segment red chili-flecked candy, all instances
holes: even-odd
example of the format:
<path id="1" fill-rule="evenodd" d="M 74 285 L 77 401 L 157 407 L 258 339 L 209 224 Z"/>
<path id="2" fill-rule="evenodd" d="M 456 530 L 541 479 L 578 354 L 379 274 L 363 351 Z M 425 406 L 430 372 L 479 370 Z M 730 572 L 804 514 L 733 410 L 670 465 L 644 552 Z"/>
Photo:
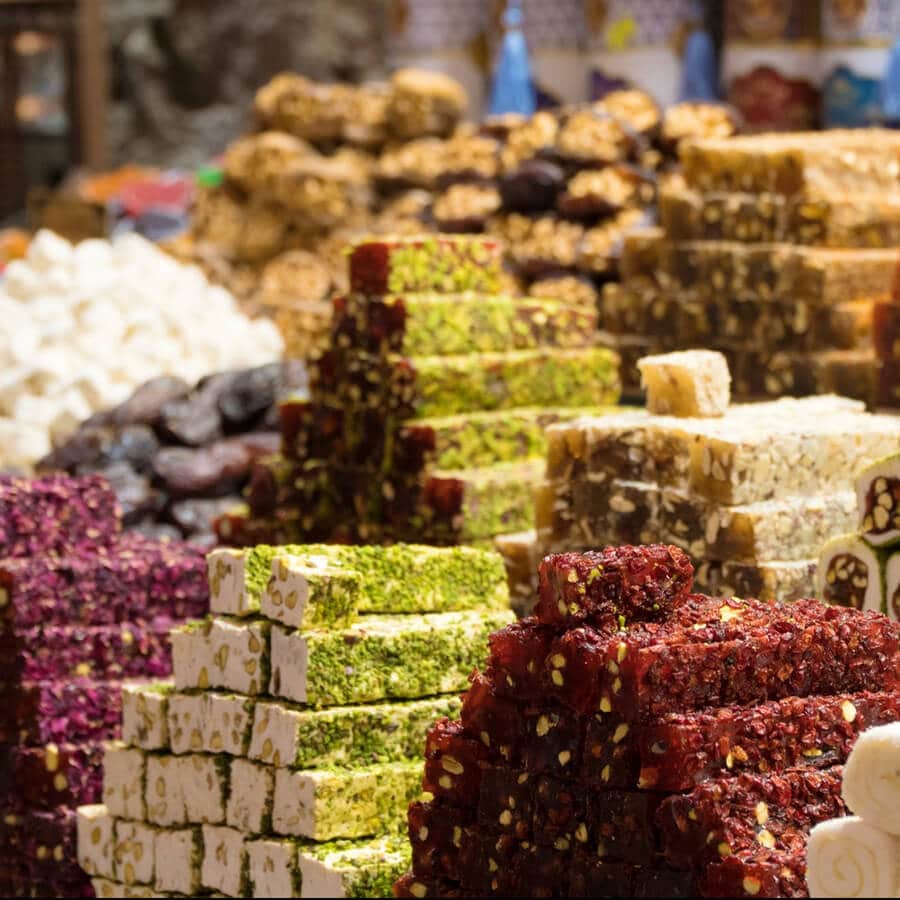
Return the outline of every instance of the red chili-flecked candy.
<path id="1" fill-rule="evenodd" d="M 760 897 L 765 898 L 797 898 L 809 896 L 805 878 L 805 845 L 792 852 L 784 852 L 763 849 L 749 853 L 729 857 L 708 867 L 701 879 L 702 896 L 712 898 Z"/>
<path id="2" fill-rule="evenodd" d="M 572 624 L 590 620 L 599 626 L 615 628 L 634 621 L 652 621 L 667 619 L 687 598 L 693 582 L 693 566 L 685 553 L 674 546 L 650 545 L 613 547 L 598 551 L 554 554 L 546 557 L 539 566 L 539 598 L 535 608 L 535 617 L 548 624 Z"/>
<path id="3" fill-rule="evenodd" d="M 578 771 L 580 764 L 580 755 L 583 743 L 583 720 L 558 704 L 549 703 L 540 707 L 528 708 L 526 712 L 526 737 L 521 749 L 521 763 L 525 770 L 534 773 L 556 774 L 567 777 Z"/>
<path id="4" fill-rule="evenodd" d="M 459 854 L 463 828 L 470 824 L 472 817 L 471 810 L 463 810 L 436 801 L 411 803 L 408 812 L 408 831 L 412 852 L 412 865 L 414 874 L 422 878 L 459 880 Z"/>
<path id="5" fill-rule="evenodd" d="M 537 778 L 532 774 L 502 766 L 489 766 L 484 770 L 480 791 L 477 814 L 478 824 L 484 829 L 504 834 L 510 834 L 521 840 L 531 839 L 532 820 L 535 807 L 534 794 Z"/>
<path id="6" fill-rule="evenodd" d="M 796 769 L 773 775 L 748 775 L 705 782 L 688 794 L 668 796 L 661 804 L 655 820 L 662 834 L 663 851 L 670 864 L 677 868 L 702 869 L 706 864 L 718 862 L 729 856 L 755 850 L 759 848 L 792 852 L 804 846 L 809 829 L 821 821 L 846 815 L 846 808 L 841 797 L 842 767 L 837 766 L 824 772 Z"/>
<path id="7" fill-rule="evenodd" d="M 588 793 L 577 782 L 550 776 L 540 776 L 537 780 L 535 791 L 533 835 L 536 843 L 553 846 L 563 838 L 573 846 L 588 843 L 589 835 L 587 820 Z"/>
<path id="8" fill-rule="evenodd" d="M 655 819 L 663 795 L 647 792 L 612 790 L 590 794 L 587 812 L 588 833 L 597 855 L 607 859 L 645 865 L 656 856 L 659 851 Z"/>
<path id="9" fill-rule="evenodd" d="M 488 764 L 488 750 L 480 741 L 467 735 L 461 723 L 442 718 L 431 727 L 426 738 L 424 790 L 457 806 L 475 806 L 478 800 L 483 770 Z"/>
<path id="10" fill-rule="evenodd" d="M 489 638 L 490 651 L 488 673 L 496 691 L 517 701 L 539 699 L 544 696 L 543 665 L 555 634 L 554 630 L 542 625 L 534 618 L 530 617 L 511 624 L 491 634 Z"/>
<path id="11" fill-rule="evenodd" d="M 502 874 L 507 867 L 517 847 L 516 839 L 511 835 L 496 835 L 475 827 L 464 828 L 460 853 L 460 884 L 465 891 L 474 892 L 472 896 L 489 896 L 503 893 Z"/>
<path id="12" fill-rule="evenodd" d="M 117 738 L 121 730 L 121 682 L 102 682 L 87 678 L 76 678 L 72 680 L 49 682 L 26 682 L 17 690 L 7 695 L 7 701 L 0 708 L 0 739 L 7 743 L 20 743 L 38 745 Z"/>
<path id="13" fill-rule="evenodd" d="M 37 478 L 0 476 L 0 557 L 26 557 L 41 554 L 65 554 L 78 549 L 105 547 L 121 530 L 120 515 L 115 496 L 107 481 L 99 476 L 70 477 L 65 475 L 49 475 Z"/>
<path id="14" fill-rule="evenodd" d="M 510 764 L 517 758 L 519 746 L 524 737 L 525 725 L 521 707 L 498 693 L 490 677 L 482 673 L 476 673 L 472 676 L 470 688 L 464 697 L 460 717 L 468 733 L 477 736 L 493 753 Z"/>
<path id="15" fill-rule="evenodd" d="M 393 885 L 393 896 L 397 898 L 416 898 L 416 899 L 437 897 L 452 898 L 465 896 L 459 885 L 453 882 L 422 878 L 410 873 L 400 877 Z"/>
<path id="16" fill-rule="evenodd" d="M 637 786 L 640 767 L 640 760 L 635 737 L 638 729 L 620 718 L 595 712 L 586 719 L 579 779 L 595 790 L 606 790 L 611 788 L 628 789 Z"/>
<path id="17" fill-rule="evenodd" d="M 687 790 L 705 779 L 744 772 L 777 772 L 793 767 L 825 768 L 845 762 L 858 735 L 866 729 L 900 719 L 900 690 L 877 693 L 838 694 L 834 696 L 794 697 L 750 707 L 727 707 L 706 712 L 678 713 L 667 716 L 638 730 L 637 749 L 641 758 L 640 787 L 671 791 Z"/>

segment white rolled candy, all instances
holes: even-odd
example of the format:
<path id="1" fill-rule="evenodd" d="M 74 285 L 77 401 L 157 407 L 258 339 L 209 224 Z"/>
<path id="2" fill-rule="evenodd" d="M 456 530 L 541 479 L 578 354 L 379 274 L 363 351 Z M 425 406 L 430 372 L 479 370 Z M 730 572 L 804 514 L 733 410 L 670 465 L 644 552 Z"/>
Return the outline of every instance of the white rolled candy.
<path id="1" fill-rule="evenodd" d="M 842 793 L 844 801 L 854 814 L 861 817 L 869 824 L 900 838 L 900 721 L 867 729 L 857 740 L 845 765 Z"/>
<path id="2" fill-rule="evenodd" d="M 812 829 L 807 846 L 807 883 L 811 898 L 896 898 L 900 880 L 900 839 L 878 829 L 857 816 L 825 821 Z"/>

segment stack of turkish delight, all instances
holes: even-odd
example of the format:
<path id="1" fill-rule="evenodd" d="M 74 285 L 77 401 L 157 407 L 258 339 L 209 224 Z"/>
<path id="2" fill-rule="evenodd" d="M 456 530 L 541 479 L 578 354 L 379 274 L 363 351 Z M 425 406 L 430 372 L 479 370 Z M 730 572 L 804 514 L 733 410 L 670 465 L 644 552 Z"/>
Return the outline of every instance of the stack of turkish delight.
<path id="1" fill-rule="evenodd" d="M 857 470 L 892 449 L 900 451 L 900 418 L 867 413 L 861 402 L 830 395 L 728 406 L 728 370 L 718 353 L 707 351 L 686 351 L 643 359 L 640 364 L 648 391 L 648 408 L 549 427 L 547 476 L 536 497 L 536 552 L 589 548 L 606 544 L 663 541 L 685 549 L 698 567 L 698 582 L 705 592 L 787 600 L 813 595 L 816 560 L 825 541 L 852 528 L 856 519 L 856 499 L 848 484 Z M 534 591 L 526 582 L 520 591 Z"/>
<path id="2" fill-rule="evenodd" d="M 820 555 L 817 576 L 818 595 L 829 602 L 864 610 L 876 610 L 900 621 L 900 452 L 896 452 L 863 468 L 856 480 L 856 496 L 858 507 L 858 528 L 856 532 L 835 537 L 826 543 Z"/>
<path id="3" fill-rule="evenodd" d="M 762 135 L 686 142 L 681 151 L 684 184 L 667 186 L 660 195 L 660 228 L 639 231 L 626 238 L 621 266 L 623 282 L 605 287 L 600 324 L 623 355 L 623 379 L 628 390 L 639 388 L 634 360 L 643 354 L 702 346 L 720 350 L 728 356 L 739 399 L 835 392 L 881 405 L 897 405 L 895 357 L 883 345 L 890 330 L 891 307 L 880 307 L 881 324 L 873 326 L 876 305 L 888 299 L 900 236 L 900 139 L 891 131 L 830 132 L 823 134 Z M 876 326 L 883 339 L 873 339 Z"/>
<path id="4" fill-rule="evenodd" d="M 789 604 L 692 594 L 692 564 L 677 547 L 655 545 L 553 555 L 542 560 L 535 615 L 492 634 L 486 669 L 474 675 L 458 720 L 444 719 L 432 726 L 426 744 L 424 785 L 434 799 L 411 803 L 408 818 L 413 870 L 395 884 L 395 896 L 626 897 L 805 897 L 805 844 L 810 827 L 846 812 L 841 796 L 842 766 L 857 735 L 867 727 L 900 719 L 900 627 L 879 613 L 842 609 L 808 599 Z"/>
<path id="5" fill-rule="evenodd" d="M 212 551 L 208 558 L 211 618 L 173 630 L 174 682 L 129 689 L 123 697 L 122 742 L 107 745 L 102 802 L 78 811 L 78 855 L 99 896 L 195 895 L 201 890 L 234 897 L 388 897 L 391 883 L 408 865 L 408 850 L 399 836 L 407 804 L 422 793 L 418 758 L 428 726 L 440 716 L 457 715 L 469 674 L 482 656 L 489 632 L 512 621 L 503 561 L 495 554 L 471 548 L 440 548 L 399 544 L 388 548 L 311 545 Z"/>
<path id="6" fill-rule="evenodd" d="M 500 533 L 529 527 L 533 516 L 532 488 L 543 472 L 544 428 L 618 399 L 617 356 L 595 345 L 596 313 L 555 301 L 515 298 L 499 294 L 500 247 L 490 239 L 458 237 L 369 240 L 354 247 L 348 258 L 352 293 L 336 300 L 330 347 L 311 367 L 312 398 L 282 403 L 282 453 L 255 471 L 249 491 L 250 519 L 228 515 L 220 521 L 219 535 L 227 543 L 339 540 L 361 542 L 416 540 L 441 545 L 485 541 Z"/>
<path id="7" fill-rule="evenodd" d="M 0 717 L 0 888 L 5 896 L 90 896 L 90 885 L 75 861 L 75 806 L 99 800 L 102 781 L 102 742 L 118 733 L 124 679 L 166 676 L 171 672 L 171 652 L 167 634 L 172 625 L 206 612 L 208 601 L 203 553 L 182 543 L 157 541 L 138 535 L 122 535 L 116 499 L 108 484 L 99 477 L 50 476 L 38 479 L 0 478 L 0 649 L 3 707 Z"/>

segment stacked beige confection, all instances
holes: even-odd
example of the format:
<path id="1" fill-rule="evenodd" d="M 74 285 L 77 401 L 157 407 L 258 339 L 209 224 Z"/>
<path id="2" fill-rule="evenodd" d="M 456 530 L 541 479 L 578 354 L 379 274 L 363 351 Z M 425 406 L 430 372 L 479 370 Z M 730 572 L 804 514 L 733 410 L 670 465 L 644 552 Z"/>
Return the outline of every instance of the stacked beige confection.
<path id="1" fill-rule="evenodd" d="M 457 714 L 472 669 L 483 659 L 488 634 L 512 621 L 503 564 L 496 554 L 468 548 L 444 549 L 405 545 L 384 548 L 325 545 L 216 550 L 208 558 L 211 618 L 172 631 L 174 682 L 125 689 L 121 741 L 106 746 L 103 803 L 78 809 L 78 858 L 100 897 L 142 897 L 209 894 L 237 897 L 387 897 L 392 883 L 409 864 L 409 851 L 400 835 L 408 802 L 422 795 L 420 756 L 428 727 L 438 717 Z"/>
<path id="2" fill-rule="evenodd" d="M 732 369 L 735 397 L 746 399 L 833 392 L 882 405 L 897 405 L 890 358 L 884 351 L 876 360 L 872 311 L 889 296 L 900 236 L 900 136 L 891 131 L 832 131 L 820 134 L 763 135 L 687 142 L 681 148 L 684 184 L 663 187 L 659 202 L 661 227 L 639 231 L 626 239 L 621 266 L 623 283 L 605 287 L 600 324 L 623 354 L 626 388 L 638 389 L 635 360 L 645 353 L 704 346 L 723 351 Z"/>
<path id="3" fill-rule="evenodd" d="M 537 495 L 536 531 L 497 541 L 513 575 L 525 572 L 527 560 L 543 553 L 616 544 L 669 543 L 687 550 L 697 568 L 698 589 L 710 593 L 788 600 L 813 595 L 816 560 L 823 542 L 851 528 L 856 519 L 856 498 L 848 483 L 861 466 L 900 446 L 900 417 L 868 414 L 860 402 L 832 395 L 727 406 L 727 370 L 719 353 L 692 351 L 642 359 L 641 367 L 648 390 L 648 408 L 549 427 L 547 434 L 549 448 L 546 478 Z M 534 596 L 531 580 L 514 583 L 514 597 Z"/>
<path id="4" fill-rule="evenodd" d="M 273 311 L 286 332 L 288 356 L 307 357 L 327 331 L 329 292 L 348 288 L 341 254 L 345 245 L 366 236 L 424 232 L 484 233 L 507 240 L 508 290 L 595 307 L 600 283 L 616 275 L 621 238 L 626 230 L 645 221 L 644 212 L 655 200 L 657 175 L 672 165 L 677 145 L 688 136 L 733 134 L 735 125 L 728 109 L 716 105 L 682 104 L 663 114 L 649 96 L 639 91 L 616 91 L 594 105 L 489 119 L 480 125 L 460 122 L 467 101 L 460 85 L 442 74 L 402 69 L 386 84 L 318 84 L 294 74 L 280 75 L 258 92 L 255 109 L 258 130 L 236 141 L 225 154 L 223 185 L 200 193 L 189 238 L 177 241 L 172 251 L 200 261 L 254 309 Z"/>

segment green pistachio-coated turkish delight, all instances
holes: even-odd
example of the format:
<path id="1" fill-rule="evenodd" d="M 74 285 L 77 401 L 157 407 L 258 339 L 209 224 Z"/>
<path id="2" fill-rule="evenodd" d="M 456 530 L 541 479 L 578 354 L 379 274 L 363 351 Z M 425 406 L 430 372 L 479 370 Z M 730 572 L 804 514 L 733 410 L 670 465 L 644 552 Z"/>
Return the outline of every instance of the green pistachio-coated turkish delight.
<path id="1" fill-rule="evenodd" d="M 298 849 L 298 862 L 305 896 L 358 898 L 391 896 L 392 883 L 406 871 L 410 862 L 410 852 L 407 840 L 391 836 L 363 842 L 336 841 L 320 844 L 301 844 Z"/>
<path id="2" fill-rule="evenodd" d="M 465 690 L 471 670 L 482 662 L 487 635 L 514 619 L 509 610 L 443 613 L 414 616 L 369 616 L 344 631 L 292 632 L 276 625 L 272 630 L 272 675 L 270 689 L 272 695 L 317 707 L 362 703 L 389 698 L 407 699 Z"/>
<path id="3" fill-rule="evenodd" d="M 374 835 L 398 829 L 404 819 L 407 804 L 421 796 L 421 763 L 417 761 L 383 764 L 353 769 L 324 769 L 301 771 L 282 769 L 276 770 L 273 818 L 273 830 L 280 835 L 303 837 L 318 841 Z"/>
<path id="4" fill-rule="evenodd" d="M 440 236 L 376 239 L 363 241 L 351 248 L 349 258 L 350 282 L 352 291 L 365 295 L 381 295 L 403 293 L 458 293 L 466 291 L 481 291 L 495 295 L 500 287 L 501 270 L 501 253 L 499 244 L 495 241 L 480 237 Z"/>
<path id="5" fill-rule="evenodd" d="M 569 347 L 586 347 L 596 344 L 597 319 L 594 310 L 569 306 L 552 300 L 471 294 L 457 296 L 432 296 L 414 295 L 373 299 L 358 297 L 337 300 L 333 330 L 335 343 L 340 347 L 352 347 L 372 353 L 399 353 L 405 356 L 448 355 L 530 349 L 542 346 Z"/>
<path id="6" fill-rule="evenodd" d="M 536 407 L 487 412 L 479 412 L 405 422 L 397 437 L 395 463 L 399 468 L 417 470 L 430 466 L 439 469 L 468 469 L 547 455 L 544 431 L 548 426 L 588 415 L 602 415 L 607 409 L 597 407 L 552 409 Z"/>
<path id="7" fill-rule="evenodd" d="M 242 551 L 216 551 L 210 555 L 210 566 L 222 571 L 221 580 L 211 582 L 211 604 L 213 611 L 228 609 L 234 614 L 246 615 L 259 610 L 261 597 L 271 581 L 276 560 L 283 559 L 321 566 L 356 572 L 362 580 L 356 603 L 361 613 L 398 613 L 433 612 L 479 608 L 498 609 L 508 607 L 508 594 L 502 561 L 496 554 L 465 548 L 443 548 L 400 544 L 388 547 L 313 544 L 277 546 L 262 545 Z M 337 622 L 342 624 L 346 616 L 346 601 L 342 602 Z"/>
<path id="8" fill-rule="evenodd" d="M 406 702 L 382 703 L 311 710 L 280 702 L 261 702 L 256 706 L 249 758 L 275 766 L 300 769 L 315 767 L 364 765 L 419 757 L 428 727 L 441 716 L 455 718 L 461 703 L 455 695 Z"/>

